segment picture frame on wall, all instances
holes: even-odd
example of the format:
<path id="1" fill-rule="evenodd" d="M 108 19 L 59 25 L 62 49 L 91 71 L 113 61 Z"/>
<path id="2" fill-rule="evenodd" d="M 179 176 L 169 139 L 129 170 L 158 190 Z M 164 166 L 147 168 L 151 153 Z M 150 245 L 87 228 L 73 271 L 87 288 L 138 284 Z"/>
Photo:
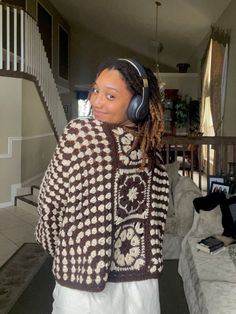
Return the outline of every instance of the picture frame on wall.
<path id="1" fill-rule="evenodd" d="M 213 181 L 211 185 L 211 193 L 220 192 L 222 192 L 226 194 L 226 195 L 228 194 L 230 189 L 230 185 L 224 183 L 216 182 Z"/>
<path id="2" fill-rule="evenodd" d="M 67 109 L 69 109 L 69 105 L 65 104 L 63 105 L 64 111 L 67 115 L 68 113 L 69 110 Z"/>
<path id="3" fill-rule="evenodd" d="M 211 188 L 212 182 L 216 182 L 223 183 L 225 182 L 225 178 L 224 176 L 216 175 L 209 175 L 208 178 L 208 193 L 212 192 L 211 191 Z"/>

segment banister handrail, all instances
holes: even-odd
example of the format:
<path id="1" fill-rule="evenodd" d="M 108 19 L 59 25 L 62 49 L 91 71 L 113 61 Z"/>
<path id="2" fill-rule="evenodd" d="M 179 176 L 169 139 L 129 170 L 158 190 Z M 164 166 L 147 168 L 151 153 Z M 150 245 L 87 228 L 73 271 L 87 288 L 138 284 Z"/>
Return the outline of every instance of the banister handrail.
<path id="1" fill-rule="evenodd" d="M 177 136 L 163 135 L 161 142 L 161 149 L 165 163 L 179 161 L 181 169 L 183 174 L 189 174 L 193 179 L 193 173 L 197 172 L 199 177 L 198 182 L 198 186 L 202 189 L 202 176 L 204 175 L 207 177 L 212 174 L 216 175 L 226 175 L 228 170 L 228 162 L 236 162 L 236 137 L 232 136 Z"/>
<path id="2" fill-rule="evenodd" d="M 0 3 L 0 75 L 4 75 L 5 71 L 12 72 L 13 70 L 15 78 L 18 72 L 22 78 L 22 73 L 35 77 L 41 97 L 56 137 L 58 138 L 61 134 L 67 122 L 66 117 L 56 84 L 43 44 L 36 21 L 23 9 L 13 5 L 9 5 L 4 3 Z M 11 29 L 11 19 L 13 19 L 13 26 Z M 6 36 L 3 35 L 3 30 L 7 32 Z M 6 20 L 6 25 L 5 30 L 3 24 Z M 14 45 L 10 46 L 13 41 Z M 6 38 L 6 42 L 2 41 Z M 10 14 L 11 11 L 13 15 Z M 4 16 L 5 13 L 6 19 Z"/>
<path id="3" fill-rule="evenodd" d="M 218 145 L 227 143 L 228 145 L 232 144 L 232 145 L 236 144 L 236 137 L 234 136 L 177 136 L 179 135 L 173 136 L 167 135 L 163 135 L 161 143 L 166 144 L 164 143 L 175 144 L 184 144 L 182 143 L 189 144 L 203 145 L 205 144 Z"/>
<path id="4" fill-rule="evenodd" d="M 7 7 L 15 9 L 13 8 L 15 8 L 19 10 L 21 10 L 21 9 L 25 11 L 26 12 L 22 6 L 19 6 L 14 4 L 10 4 L 3 2 L 0 3 L 3 7 Z"/>

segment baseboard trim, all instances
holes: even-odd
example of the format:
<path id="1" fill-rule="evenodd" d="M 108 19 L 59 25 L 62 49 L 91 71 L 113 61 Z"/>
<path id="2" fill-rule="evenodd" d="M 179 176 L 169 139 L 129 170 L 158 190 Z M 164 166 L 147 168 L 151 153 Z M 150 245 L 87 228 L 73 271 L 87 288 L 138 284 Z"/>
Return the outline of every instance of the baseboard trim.
<path id="1" fill-rule="evenodd" d="M 14 202 L 10 201 L 11 202 L 0 203 L 0 209 L 9 207 L 14 206 Z"/>
<path id="2" fill-rule="evenodd" d="M 17 189 L 31 185 L 31 183 L 38 179 L 43 177 L 45 172 L 42 172 L 37 175 L 30 178 L 31 179 L 26 180 L 21 183 L 13 184 L 11 184 L 11 200 L 9 201 L 0 203 L 0 209 L 3 208 L 14 206 L 15 202 L 15 198 L 17 195 Z"/>
<path id="3" fill-rule="evenodd" d="M 41 134 L 33 136 L 19 137 L 8 137 L 8 146 L 7 153 L 4 153 L 0 154 L 0 159 L 12 158 L 13 142 L 18 141 L 29 140 L 42 138 L 47 137 L 54 136 L 54 133 L 44 133 L 46 134 Z"/>

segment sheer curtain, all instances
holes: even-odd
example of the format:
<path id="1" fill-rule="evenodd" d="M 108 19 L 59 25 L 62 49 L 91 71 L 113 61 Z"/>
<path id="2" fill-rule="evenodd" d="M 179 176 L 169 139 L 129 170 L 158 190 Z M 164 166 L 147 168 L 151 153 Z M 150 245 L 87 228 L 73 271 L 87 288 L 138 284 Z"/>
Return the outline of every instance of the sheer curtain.
<path id="1" fill-rule="evenodd" d="M 212 27 L 211 37 L 205 59 L 202 66 L 203 79 L 202 80 L 202 96 L 201 103 L 200 126 L 200 131 L 206 136 L 212 136 L 216 135 L 219 136 L 223 135 L 223 124 L 224 114 L 225 96 L 227 73 L 228 59 L 229 33 L 218 29 L 219 28 Z M 222 172 L 221 163 L 221 152 L 216 156 L 213 148 L 210 147 L 210 169 L 207 169 L 211 174 L 216 172 L 218 173 Z M 205 146 L 202 151 L 202 166 L 206 171 L 207 149 Z M 216 157 L 219 159 L 216 162 Z M 216 170 L 216 163 L 218 167 Z"/>
<path id="2" fill-rule="evenodd" d="M 213 122 L 214 130 L 216 135 L 223 135 L 223 126 L 224 108 L 225 98 L 226 78 L 227 74 L 228 52 L 228 43 L 225 48 L 225 46 L 217 41 L 212 39 L 212 49 L 211 72 L 211 82 L 210 86 L 211 108 Z"/>

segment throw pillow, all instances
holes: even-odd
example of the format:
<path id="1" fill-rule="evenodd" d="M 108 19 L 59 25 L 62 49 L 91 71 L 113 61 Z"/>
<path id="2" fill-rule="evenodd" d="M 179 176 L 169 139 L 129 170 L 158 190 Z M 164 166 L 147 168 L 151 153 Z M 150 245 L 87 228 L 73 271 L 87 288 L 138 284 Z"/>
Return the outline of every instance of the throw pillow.
<path id="1" fill-rule="evenodd" d="M 223 232 L 222 219 L 222 215 L 220 205 L 218 205 L 213 209 L 209 211 L 200 210 L 198 222 L 194 234 L 197 237 L 203 237 L 211 235 L 221 235 Z"/>
<path id="2" fill-rule="evenodd" d="M 195 208 L 198 213 L 200 209 L 202 211 L 207 211 L 211 212 L 216 206 L 217 204 L 221 209 L 221 224 L 223 228 L 223 235 L 229 237 L 236 237 L 236 227 L 235 225 L 229 208 L 230 204 L 236 203 L 236 197 L 230 197 L 228 200 L 223 192 L 215 192 L 217 193 L 212 193 L 204 197 L 201 197 L 194 199 L 193 203 Z"/>

